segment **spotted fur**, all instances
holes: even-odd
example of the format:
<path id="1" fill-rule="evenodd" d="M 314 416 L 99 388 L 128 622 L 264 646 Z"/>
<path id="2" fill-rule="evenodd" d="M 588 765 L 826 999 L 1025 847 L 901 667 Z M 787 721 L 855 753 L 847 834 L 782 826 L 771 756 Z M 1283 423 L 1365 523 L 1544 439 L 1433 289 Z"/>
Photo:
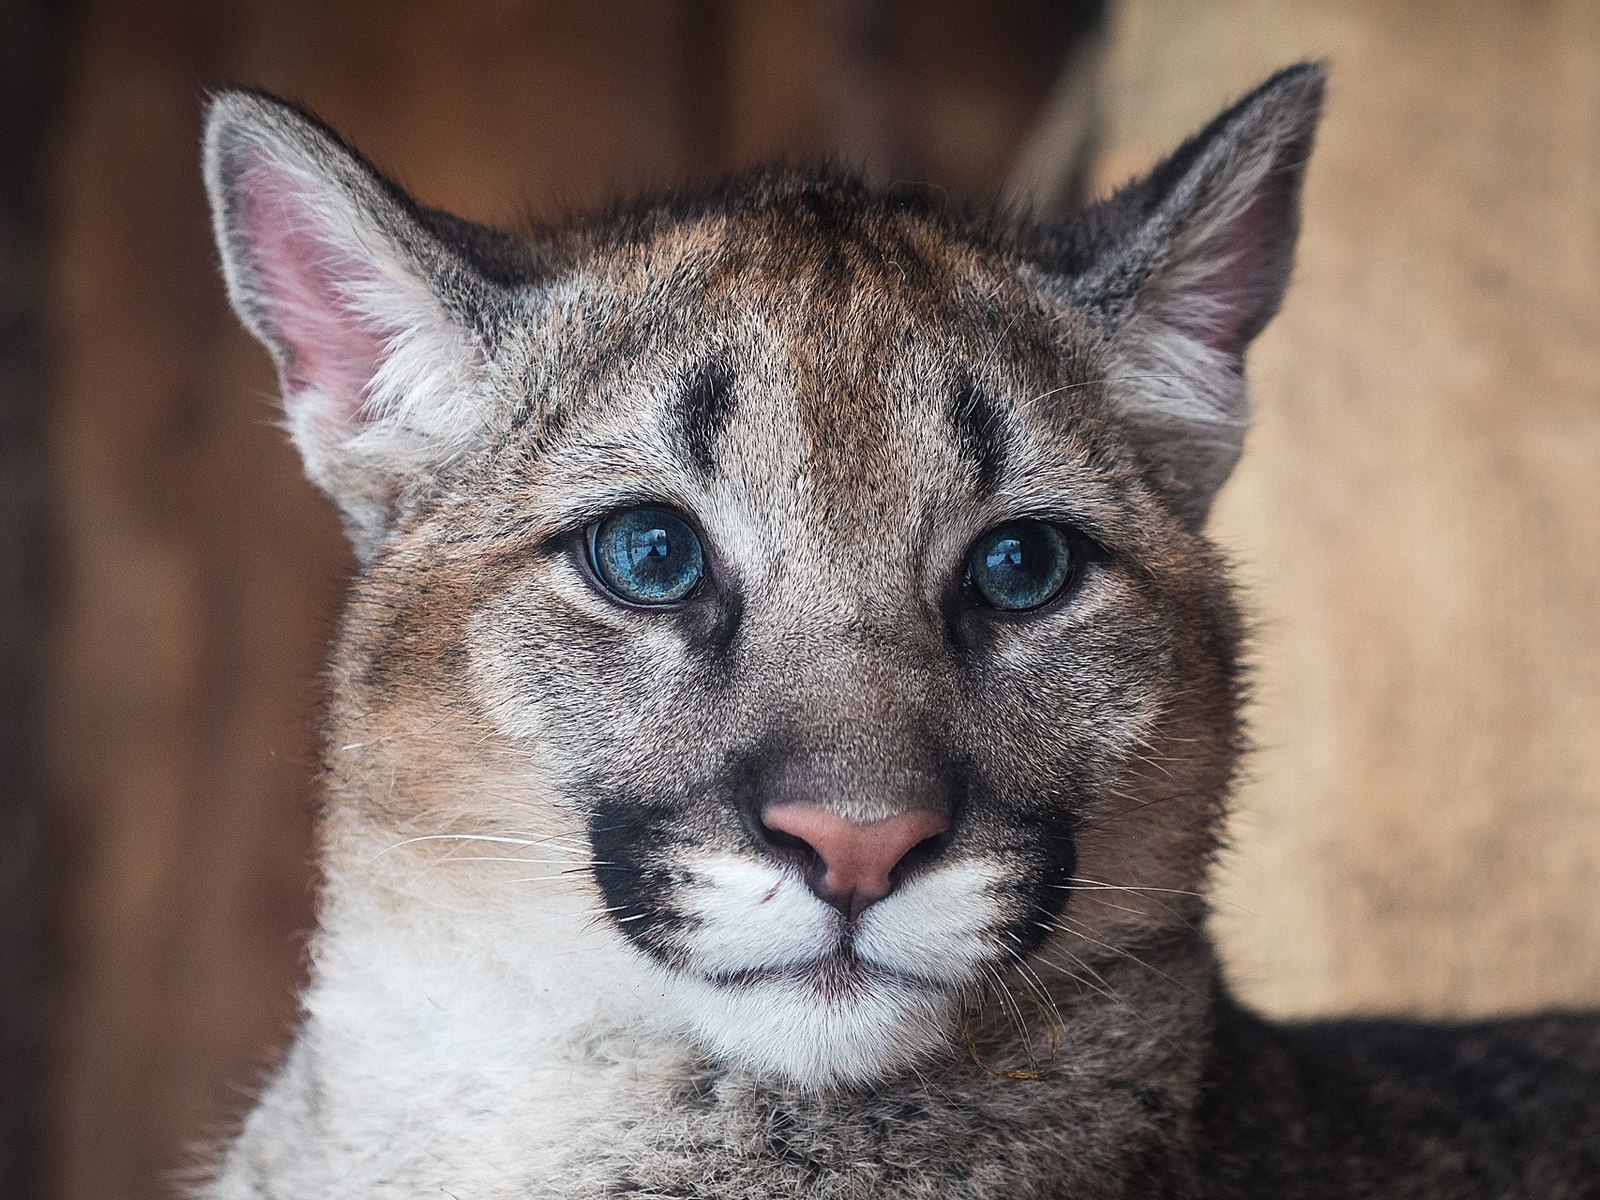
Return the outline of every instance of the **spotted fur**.
<path id="1" fill-rule="evenodd" d="M 956 210 L 920 191 L 878 193 L 835 173 L 768 170 L 513 238 L 419 207 L 307 115 L 267 96 L 229 91 L 213 101 L 205 163 L 233 303 L 278 361 L 290 428 L 311 476 L 340 506 L 362 561 L 335 643 L 324 745 L 323 899 L 301 1034 L 203 1193 L 210 1199 L 619 1196 L 880 1198 L 1474 1196 L 1595 1194 L 1595 1041 L 1574 1022 L 1468 1031 L 1268 1027 L 1230 1002 L 1205 931 L 1205 889 L 1239 745 L 1239 618 L 1203 517 L 1238 453 L 1246 418 L 1244 353 L 1283 297 L 1322 82 L 1319 67 L 1285 70 L 1217 119 L 1148 177 L 1060 227 Z M 901 862 L 892 894 L 851 920 L 820 900 L 758 814 L 778 800 L 805 800 L 862 822 L 929 807 L 954 823 Z M 643 610 L 606 595 L 589 566 L 586 531 L 603 516 L 644 502 L 676 509 L 704 541 L 706 580 L 680 605 Z M 983 531 L 1025 516 L 1068 532 L 1072 581 L 1049 605 L 1014 615 L 976 604 L 963 565 Z M 1553 1097 L 1583 1097 L 1588 1123 L 1519 1091 L 1537 1077 Z"/>

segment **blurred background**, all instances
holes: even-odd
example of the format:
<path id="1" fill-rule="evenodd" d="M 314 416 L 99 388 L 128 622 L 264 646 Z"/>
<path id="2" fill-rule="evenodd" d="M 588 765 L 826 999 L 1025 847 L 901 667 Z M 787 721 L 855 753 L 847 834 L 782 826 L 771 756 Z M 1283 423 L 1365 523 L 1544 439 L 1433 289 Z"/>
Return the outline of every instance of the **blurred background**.
<path id="1" fill-rule="evenodd" d="M 1256 754 L 1241 792 L 1217 921 L 1242 993 L 1274 1015 L 1376 1010 L 1455 1015 L 1600 1002 L 1600 308 L 1600 7 L 1591 0 L 1124 0 L 1110 4 L 997 0 L 74 0 L 2 0 L 0 36 L 0 1196 L 138 1200 L 170 1194 L 194 1147 L 227 1127 L 289 1030 L 312 905 L 310 764 L 318 661 L 350 562 L 328 505 L 312 492 L 277 428 L 268 359 L 232 322 L 216 274 L 198 174 L 199 106 L 205 88 L 237 80 L 283 92 L 318 110 L 428 202 L 485 220 L 556 214 L 638 186 L 773 154 L 842 153 L 880 179 L 922 179 L 968 197 L 1008 190 L 1049 211 L 1131 175 L 1276 66 L 1311 55 L 1335 64 L 1327 122 L 1309 176 L 1301 262 L 1285 310 L 1252 354 L 1258 425 L 1213 526 L 1241 569 L 1257 624 Z"/>

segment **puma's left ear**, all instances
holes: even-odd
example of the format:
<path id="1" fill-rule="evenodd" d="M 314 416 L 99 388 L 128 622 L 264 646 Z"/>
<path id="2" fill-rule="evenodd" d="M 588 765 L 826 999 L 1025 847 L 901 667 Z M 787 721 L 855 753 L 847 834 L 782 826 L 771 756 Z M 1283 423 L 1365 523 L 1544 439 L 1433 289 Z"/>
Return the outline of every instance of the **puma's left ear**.
<path id="1" fill-rule="evenodd" d="M 1301 184 L 1321 109 L 1326 71 L 1318 64 L 1301 64 L 1278 73 L 1195 135 L 1149 174 L 1040 239 L 1039 262 L 1057 278 L 1067 301 L 1087 311 L 1106 336 L 1108 391 L 1162 487 L 1186 521 L 1198 528 L 1239 455 L 1249 412 L 1244 376 L 1244 352 L 1280 306 L 1290 273 L 1298 228 Z"/>

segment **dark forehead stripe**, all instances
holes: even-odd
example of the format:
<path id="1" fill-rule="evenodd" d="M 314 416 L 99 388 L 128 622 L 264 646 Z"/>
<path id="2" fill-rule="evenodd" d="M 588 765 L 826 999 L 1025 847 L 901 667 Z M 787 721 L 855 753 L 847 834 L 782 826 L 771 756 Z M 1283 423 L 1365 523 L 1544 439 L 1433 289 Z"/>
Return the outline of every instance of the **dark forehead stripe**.
<path id="1" fill-rule="evenodd" d="M 730 372 L 723 360 L 712 358 L 700 362 L 686 376 L 675 403 L 673 415 L 679 440 L 693 465 L 704 476 L 711 475 L 715 464 L 715 446 L 732 415 L 735 403 Z"/>
<path id="2" fill-rule="evenodd" d="M 948 416 L 955 440 L 963 455 L 973 466 L 975 490 L 979 498 L 986 498 L 992 494 L 1006 465 L 1008 436 L 1004 416 L 981 386 L 964 372 L 956 378 L 952 389 Z"/>

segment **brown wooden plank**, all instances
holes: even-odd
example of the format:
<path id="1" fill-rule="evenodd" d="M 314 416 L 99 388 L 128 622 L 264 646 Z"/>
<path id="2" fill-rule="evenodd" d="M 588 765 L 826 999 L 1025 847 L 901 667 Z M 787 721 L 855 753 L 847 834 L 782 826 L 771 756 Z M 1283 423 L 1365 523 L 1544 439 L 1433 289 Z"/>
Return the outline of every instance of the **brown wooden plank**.
<path id="1" fill-rule="evenodd" d="M 876 182 L 919 181 L 944 189 L 960 200 L 993 195 L 1003 183 L 1068 53 L 1100 21 L 1104 4 L 1090 0 L 1051 4 L 1017 0 L 744 0 L 728 4 L 728 161 L 735 164 L 779 154 L 808 159 L 830 156 L 862 170 Z"/>
<path id="2" fill-rule="evenodd" d="M 53 960 L 49 944 L 59 897 L 43 758 L 43 721 L 38 699 L 46 673 L 42 642 L 48 618 L 47 534 L 51 486 L 44 430 L 49 397 L 43 284 L 46 271 L 42 246 L 49 215 L 43 183 L 45 157 L 56 109 L 61 24 L 55 6 L 35 0 L 0 3 L 0 161 L 7 165 L 0 173 L 0 965 L 0 1196 L 23 1198 L 41 1193 L 48 1111 L 43 1101 L 46 1048 L 54 999 Z"/>

